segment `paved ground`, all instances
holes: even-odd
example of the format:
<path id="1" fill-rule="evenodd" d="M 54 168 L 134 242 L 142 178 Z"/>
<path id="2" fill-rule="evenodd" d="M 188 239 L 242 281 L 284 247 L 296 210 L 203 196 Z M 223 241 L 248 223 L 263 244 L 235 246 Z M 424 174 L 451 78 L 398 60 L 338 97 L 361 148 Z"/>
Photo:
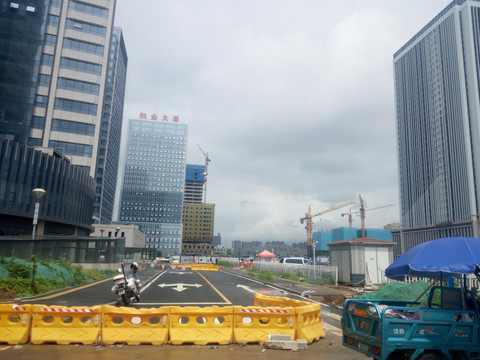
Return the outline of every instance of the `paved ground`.
<path id="1" fill-rule="evenodd" d="M 180 346 L 162 345 L 158 346 L 146 345 L 135 346 L 119 345 L 108 346 L 74 345 L 32 345 L 28 344 L 14 346 L 0 345 L 0 359 L 26 359 L 30 360 L 43 359 L 55 359 L 84 360 L 89 359 L 112 360 L 121 357 L 140 357 L 144 359 L 165 359 L 200 360 L 218 358 L 233 360 L 250 360 L 263 359 L 288 360 L 293 359 L 314 360 L 365 360 L 366 356 L 342 346 L 341 341 L 341 332 L 338 326 L 339 322 L 339 312 L 328 309 L 329 317 L 336 317 L 336 326 L 328 322 L 324 323 L 326 337 L 309 345 L 307 350 L 291 351 L 266 349 L 260 345 L 238 345 L 207 346 L 185 345 Z M 326 297 L 341 299 L 352 296 L 352 290 L 347 288 L 330 286 L 317 286 L 274 278 L 276 279 L 264 283 L 298 294 L 310 295 L 313 300 L 323 301 Z M 224 269 L 238 274 L 247 275 L 242 269 Z M 153 269 L 151 275 L 149 270 L 142 273 L 143 279 L 158 272 Z"/>
<path id="2" fill-rule="evenodd" d="M 209 359 L 250 360 L 262 359 L 289 360 L 294 359 L 311 360 L 366 360 L 367 358 L 359 353 L 341 346 L 340 337 L 328 333 L 325 338 L 308 346 L 307 350 L 292 351 L 263 349 L 263 346 L 257 345 L 201 346 L 173 346 L 169 345 L 153 346 L 148 345 L 132 346 L 98 346 L 80 345 L 76 346 L 68 345 L 34 345 L 0 346 L 0 357 L 5 360 L 16 359 L 34 360 L 41 359 L 57 359 L 82 360 L 90 359 L 111 360 L 122 358 L 133 359 L 137 358 L 146 359 L 205 360 Z"/>

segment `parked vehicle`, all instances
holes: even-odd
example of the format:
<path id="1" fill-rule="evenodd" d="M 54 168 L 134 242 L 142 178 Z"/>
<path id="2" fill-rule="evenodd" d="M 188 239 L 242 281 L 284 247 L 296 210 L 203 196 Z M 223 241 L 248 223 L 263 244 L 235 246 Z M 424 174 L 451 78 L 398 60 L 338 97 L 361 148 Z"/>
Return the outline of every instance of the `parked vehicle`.
<path id="1" fill-rule="evenodd" d="M 379 360 L 411 359 L 416 360 L 467 360 L 480 359 L 480 320 L 479 305 L 475 288 L 467 289 L 466 274 L 474 274 L 480 282 L 480 239 L 458 237 L 435 240 L 418 246 L 408 251 L 387 268 L 385 272 L 387 277 L 399 280 L 407 275 L 423 276 L 442 281 L 456 278 L 458 287 L 432 286 L 429 295 L 427 304 L 416 302 L 349 299 L 344 303 L 342 321 L 343 345 Z"/>
<path id="2" fill-rule="evenodd" d="M 113 279 L 114 285 L 111 290 L 112 294 L 120 296 L 124 304 L 128 306 L 131 302 L 131 298 L 135 298 L 136 302 L 140 302 L 140 291 L 141 285 L 140 281 L 137 277 L 136 274 L 138 270 L 138 263 L 132 263 L 130 267 L 132 271 L 132 275 L 127 277 L 125 273 L 124 265 L 122 262 L 120 270 L 118 271 L 122 274 L 116 275 Z"/>
<path id="3" fill-rule="evenodd" d="M 302 257 L 288 257 L 280 259 L 279 263 L 285 264 L 289 264 L 306 265 L 310 264 L 309 260 L 306 259 Z"/>

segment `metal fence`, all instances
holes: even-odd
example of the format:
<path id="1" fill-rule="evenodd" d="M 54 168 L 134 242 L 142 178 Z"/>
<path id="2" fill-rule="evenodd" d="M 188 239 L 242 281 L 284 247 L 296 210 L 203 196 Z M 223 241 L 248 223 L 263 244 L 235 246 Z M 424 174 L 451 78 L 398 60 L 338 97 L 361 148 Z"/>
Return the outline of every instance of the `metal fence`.
<path id="1" fill-rule="evenodd" d="M 338 267 L 336 266 L 315 265 L 285 264 L 276 262 L 258 261 L 254 261 L 253 267 L 258 270 L 267 270 L 281 275 L 286 273 L 295 274 L 308 279 L 319 282 L 322 281 L 333 281 L 337 286 L 338 282 Z M 240 266 L 241 261 L 237 258 L 222 258 L 221 260 L 229 263 L 235 266 Z"/>

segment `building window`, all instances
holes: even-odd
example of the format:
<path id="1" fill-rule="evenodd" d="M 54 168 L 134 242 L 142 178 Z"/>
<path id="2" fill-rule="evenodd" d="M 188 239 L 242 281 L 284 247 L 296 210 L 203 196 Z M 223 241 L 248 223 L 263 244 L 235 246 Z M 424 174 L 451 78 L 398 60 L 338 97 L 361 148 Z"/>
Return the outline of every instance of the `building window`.
<path id="1" fill-rule="evenodd" d="M 71 70 L 88 73 L 96 75 L 101 75 L 102 69 L 102 65 L 97 64 L 68 58 L 61 58 L 60 65 L 61 68 L 65 68 Z"/>
<path id="2" fill-rule="evenodd" d="M 56 35 L 46 34 L 45 40 L 45 44 L 51 46 L 56 46 Z"/>
<path id="3" fill-rule="evenodd" d="M 35 100 L 35 106 L 39 107 L 44 108 L 47 106 L 48 101 L 48 97 L 46 96 L 40 95 L 36 95 Z"/>
<path id="4" fill-rule="evenodd" d="M 54 109 L 62 110 L 90 115 L 96 116 L 97 112 L 97 104 L 94 104 L 83 102 L 60 98 L 55 99 Z"/>
<path id="5" fill-rule="evenodd" d="M 77 20 L 67 19 L 66 24 L 66 28 L 69 29 L 85 33 L 96 35 L 103 37 L 107 36 L 106 35 L 106 28 L 102 26 L 87 23 L 83 22 Z"/>
<path id="6" fill-rule="evenodd" d="M 57 88 L 86 93 L 94 95 L 99 95 L 99 91 L 100 85 L 92 83 L 64 78 L 59 78 L 57 84 Z"/>
<path id="7" fill-rule="evenodd" d="M 91 157 L 92 156 L 93 146 L 74 143 L 64 142 L 52 140 L 50 140 L 48 146 L 52 148 L 64 148 L 65 150 L 65 154 L 69 154 L 77 156 L 87 157 Z"/>
<path id="8" fill-rule="evenodd" d="M 69 9 L 97 16 L 104 18 L 108 18 L 108 9 L 103 8 L 74 1 L 70 0 L 69 5 Z"/>
<path id="9" fill-rule="evenodd" d="M 51 76 L 49 75 L 43 74 L 39 74 L 39 78 L 38 85 L 40 86 L 49 87 L 50 85 L 51 80 Z"/>
<path id="10" fill-rule="evenodd" d="M 63 42 L 63 48 L 83 52 L 100 56 L 103 56 L 104 52 L 104 46 L 78 40 L 71 39 L 67 38 L 65 38 Z"/>
<path id="11" fill-rule="evenodd" d="M 51 0 L 51 6 L 56 7 L 61 7 L 62 5 L 63 0 Z"/>
<path id="12" fill-rule="evenodd" d="M 51 130 L 54 131 L 58 131 L 77 134 L 89 136 L 94 136 L 95 126 L 91 124 L 87 124 L 83 123 L 64 120 L 58 119 L 52 119 L 52 123 Z"/>
<path id="13" fill-rule="evenodd" d="M 58 27 L 59 23 L 59 16 L 53 15 L 54 14 L 49 14 L 48 17 L 48 25 L 56 27 Z"/>
<path id="14" fill-rule="evenodd" d="M 39 129 L 44 129 L 45 122 L 45 118 L 43 117 L 37 116 L 33 116 L 32 119 L 32 128 Z"/>
<path id="15" fill-rule="evenodd" d="M 54 56 L 52 55 L 43 53 L 41 59 L 41 65 L 48 66 L 50 66 L 50 68 L 53 64 Z"/>

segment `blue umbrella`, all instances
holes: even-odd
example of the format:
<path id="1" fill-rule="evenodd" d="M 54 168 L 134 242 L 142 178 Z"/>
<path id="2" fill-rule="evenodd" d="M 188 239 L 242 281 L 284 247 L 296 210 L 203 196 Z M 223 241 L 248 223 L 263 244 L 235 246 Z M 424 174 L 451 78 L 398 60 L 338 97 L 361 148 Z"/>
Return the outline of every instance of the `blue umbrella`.
<path id="1" fill-rule="evenodd" d="M 455 236 L 455 237 L 442 238 L 421 244 L 409 250 L 402 255 L 388 267 L 385 271 L 387 277 L 397 280 L 403 280 L 404 276 L 412 276 L 427 277 L 435 279 L 446 279 L 448 275 L 472 274 L 476 271 L 480 270 L 480 239 L 476 238 Z"/>

